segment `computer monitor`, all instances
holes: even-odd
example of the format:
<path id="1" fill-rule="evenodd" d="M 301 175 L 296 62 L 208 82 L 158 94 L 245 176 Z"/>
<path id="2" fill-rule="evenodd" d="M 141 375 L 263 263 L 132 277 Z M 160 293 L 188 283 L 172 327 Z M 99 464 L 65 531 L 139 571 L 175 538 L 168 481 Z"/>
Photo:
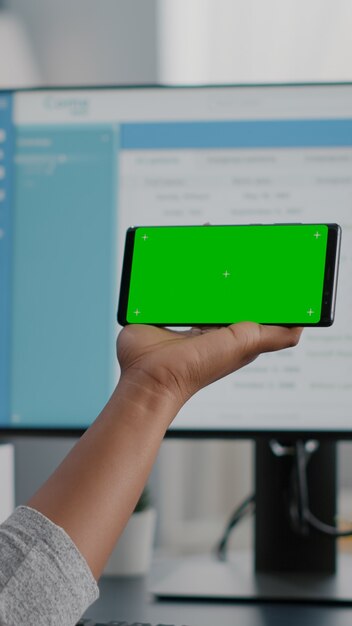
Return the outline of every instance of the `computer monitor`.
<path id="1" fill-rule="evenodd" d="M 329 467 L 326 477 L 335 486 L 335 448 L 329 441 L 352 437 L 352 334 L 348 323 L 352 302 L 352 202 L 352 84 L 309 84 L 299 85 L 220 86 L 206 87 L 142 87 L 20 90 L 0 92 L 0 435 L 81 433 L 91 423 L 111 394 L 119 374 L 115 356 L 116 314 L 125 232 L 130 225 L 226 223 L 337 222 L 342 226 L 342 249 L 335 324 L 330 328 L 306 328 L 299 349 L 264 355 L 243 370 L 203 390 L 184 407 L 167 434 L 174 437 L 261 437 L 265 444 L 257 446 L 257 485 L 258 489 L 257 544 L 258 569 L 270 569 L 271 557 L 260 557 L 267 551 L 299 553 L 298 567 L 306 553 L 307 544 L 295 541 L 289 529 L 281 544 L 278 540 L 284 520 L 266 516 L 277 494 L 282 494 L 281 482 L 273 492 L 271 480 L 287 474 L 268 450 L 267 441 L 274 436 L 285 442 L 311 438 L 326 440 L 315 478 L 315 495 L 323 467 Z M 318 554 L 317 569 L 332 570 L 336 553 L 318 541 L 313 544 L 312 563 Z M 329 503 L 321 513 L 334 521 L 334 488 L 318 497 L 319 504 Z M 318 560 L 321 552 L 328 555 L 324 562 Z"/>
<path id="2" fill-rule="evenodd" d="M 257 433 L 311 433 L 350 436 L 352 399 L 352 338 L 348 322 L 352 301 L 351 278 L 351 241 L 352 84 L 157 88 L 153 87 L 20 90 L 0 93 L 0 290 L 0 431 L 81 431 L 89 425 L 108 398 L 119 376 L 115 357 L 116 313 L 125 230 L 132 225 L 167 224 L 309 222 L 339 222 L 344 232 L 335 325 L 330 329 L 306 329 L 299 349 L 262 356 L 246 369 L 202 391 L 184 407 L 171 429 L 172 435 L 251 436 Z"/>

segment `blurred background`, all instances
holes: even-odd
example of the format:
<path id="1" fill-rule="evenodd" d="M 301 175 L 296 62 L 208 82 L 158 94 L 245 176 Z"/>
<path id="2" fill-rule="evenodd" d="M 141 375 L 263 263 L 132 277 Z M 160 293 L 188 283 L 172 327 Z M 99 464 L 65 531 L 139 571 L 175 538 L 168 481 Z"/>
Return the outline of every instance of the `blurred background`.
<path id="1" fill-rule="evenodd" d="M 0 0 L 0 87 L 63 85 L 130 84 L 260 83 L 265 82 L 352 81 L 352 42 L 350 32 L 352 20 L 352 3 L 347 0 L 223 0 L 71 0 Z M 252 490 L 252 443 L 246 441 L 190 442 L 173 440 L 164 442 L 151 482 L 154 498 L 159 511 L 158 544 L 178 552 L 194 551 L 212 547 L 235 504 Z M 16 502 L 23 503 L 59 462 L 73 444 L 73 439 L 26 439 L 15 441 L 16 463 Z M 351 444 L 340 444 L 340 479 L 342 507 L 347 514 L 351 511 L 352 470 Z M 250 524 L 244 524 L 234 535 L 233 546 L 248 546 L 251 540 Z"/>

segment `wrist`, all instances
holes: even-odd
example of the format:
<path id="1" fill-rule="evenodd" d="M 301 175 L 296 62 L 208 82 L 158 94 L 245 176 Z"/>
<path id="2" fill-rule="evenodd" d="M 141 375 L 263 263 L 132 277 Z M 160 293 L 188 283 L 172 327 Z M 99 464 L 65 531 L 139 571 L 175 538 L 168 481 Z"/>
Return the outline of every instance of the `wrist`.
<path id="1" fill-rule="evenodd" d="M 184 403 L 173 392 L 156 381 L 150 376 L 138 374 L 139 375 L 122 374 L 113 395 L 112 399 L 119 403 L 129 406 L 131 417 L 134 416 L 139 419 L 147 415 L 164 425 L 166 430 Z"/>

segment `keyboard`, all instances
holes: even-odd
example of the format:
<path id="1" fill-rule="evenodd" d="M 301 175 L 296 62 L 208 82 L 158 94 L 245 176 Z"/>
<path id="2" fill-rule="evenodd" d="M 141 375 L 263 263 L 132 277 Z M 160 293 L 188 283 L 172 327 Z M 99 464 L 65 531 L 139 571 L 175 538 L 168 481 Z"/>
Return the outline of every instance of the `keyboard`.
<path id="1" fill-rule="evenodd" d="M 85 618 L 77 622 L 76 626 L 154 626 L 148 622 L 121 622 L 114 620 L 110 622 L 97 622 L 94 620 Z M 155 626 L 176 626 L 173 624 L 155 624 Z"/>

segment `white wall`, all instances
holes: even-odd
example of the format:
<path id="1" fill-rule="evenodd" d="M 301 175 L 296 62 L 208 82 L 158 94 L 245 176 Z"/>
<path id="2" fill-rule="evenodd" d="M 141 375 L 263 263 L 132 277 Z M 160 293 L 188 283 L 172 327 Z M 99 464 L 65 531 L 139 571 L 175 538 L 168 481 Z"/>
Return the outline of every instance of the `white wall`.
<path id="1" fill-rule="evenodd" d="M 7 0 L 7 7 L 23 20 L 32 44 L 42 81 L 45 85 L 74 84 L 98 84 L 155 82 L 157 77 L 156 70 L 156 35 L 155 0 Z"/>
<path id="2" fill-rule="evenodd" d="M 352 44 L 351 40 L 352 4 L 350 0 L 179 0 L 159 0 L 159 64 L 161 78 L 168 82 L 240 83 L 255 82 L 268 82 L 352 80 Z"/>

